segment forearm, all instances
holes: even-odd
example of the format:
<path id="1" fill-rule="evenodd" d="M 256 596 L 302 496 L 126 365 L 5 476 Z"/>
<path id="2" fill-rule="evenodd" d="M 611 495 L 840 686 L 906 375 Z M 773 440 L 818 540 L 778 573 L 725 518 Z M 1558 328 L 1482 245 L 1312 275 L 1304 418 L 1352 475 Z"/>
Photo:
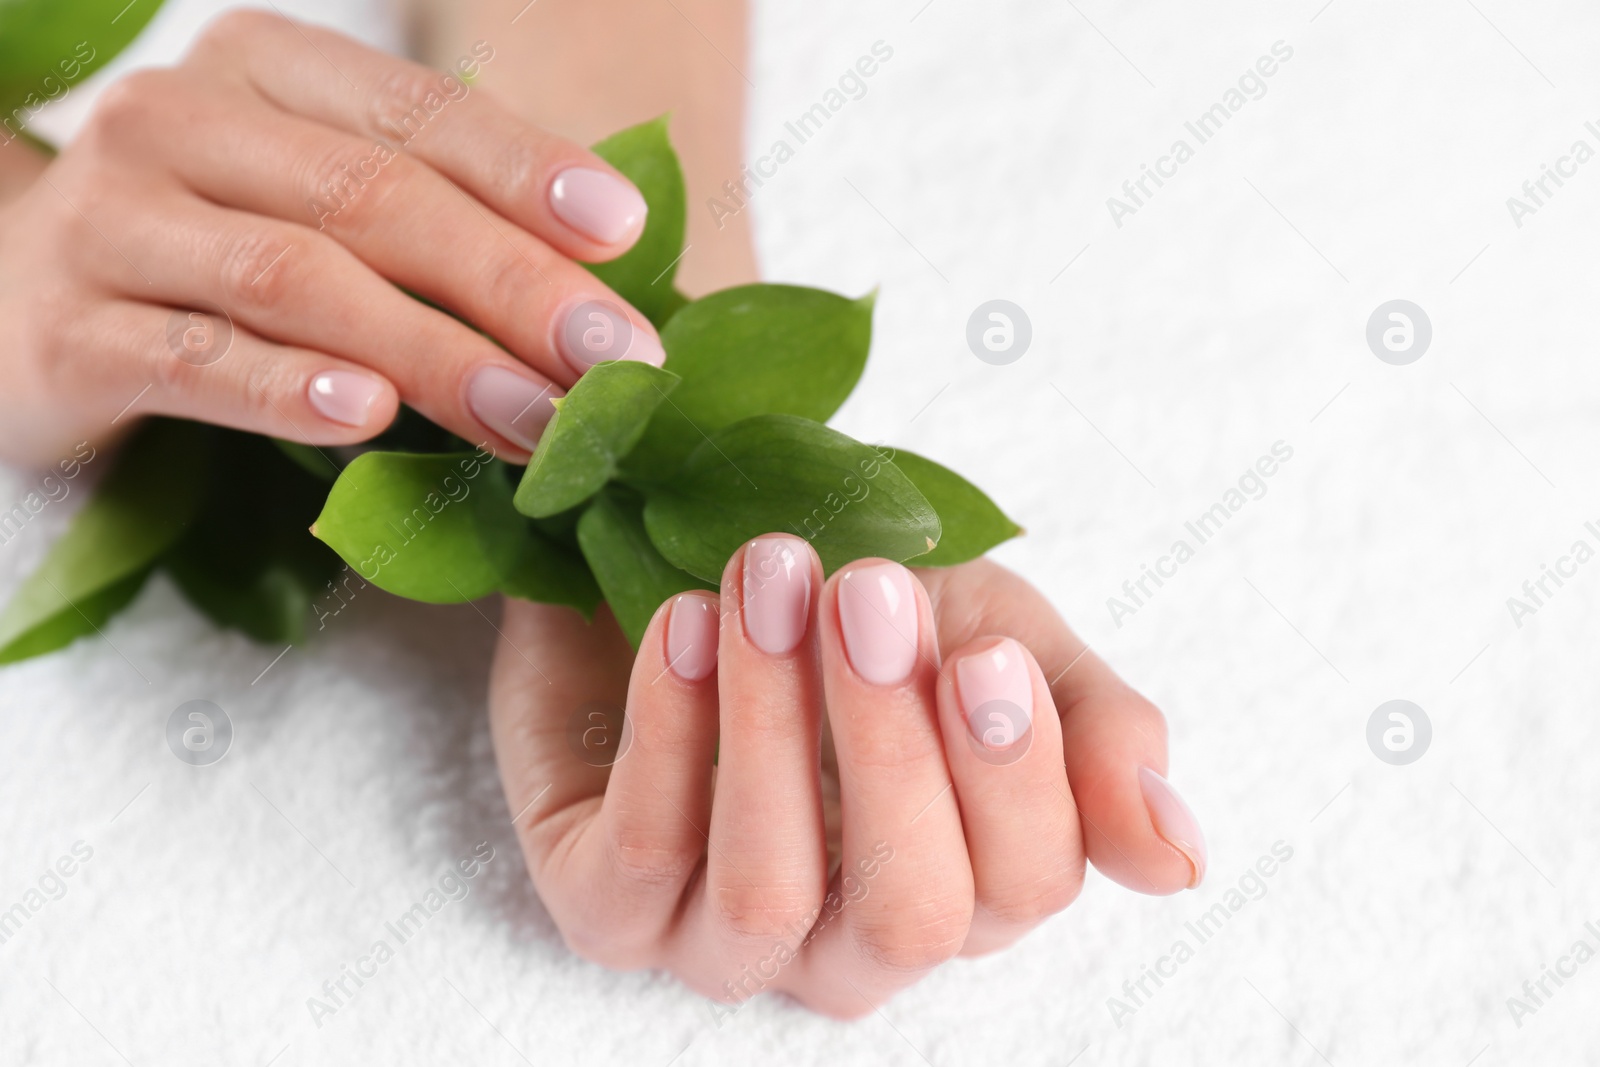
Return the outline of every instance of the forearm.
<path id="1" fill-rule="evenodd" d="M 717 221 L 699 206 L 741 172 L 745 99 L 747 12 L 743 0 L 595 0 L 574 4 L 506 0 L 468 0 L 460 3 L 420 0 L 415 36 L 421 59 L 433 66 L 448 65 L 480 39 L 495 49 L 494 59 L 483 67 L 480 83 L 524 118 L 586 145 L 631 124 L 671 111 L 673 139 L 685 168 L 690 208 L 687 251 L 677 272 L 681 287 L 695 294 L 754 279 L 756 268 L 746 212 Z"/>

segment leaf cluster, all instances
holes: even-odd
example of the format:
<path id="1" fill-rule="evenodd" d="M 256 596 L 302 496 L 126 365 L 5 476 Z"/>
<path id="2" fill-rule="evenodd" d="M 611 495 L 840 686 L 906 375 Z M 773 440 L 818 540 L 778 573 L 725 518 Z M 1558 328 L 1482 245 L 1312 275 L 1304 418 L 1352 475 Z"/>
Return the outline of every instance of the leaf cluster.
<path id="1" fill-rule="evenodd" d="M 743 541 L 770 532 L 789 532 L 811 542 L 828 572 L 858 557 L 878 556 L 930 566 L 960 564 L 1021 531 L 973 484 L 925 457 L 858 441 L 824 425 L 856 386 L 868 358 L 874 301 L 789 285 L 746 285 L 688 301 L 671 283 L 685 244 L 684 180 L 662 119 L 625 130 L 595 148 L 640 188 L 650 208 L 645 232 L 629 254 L 590 269 L 657 326 L 667 357 L 664 367 L 617 360 L 592 367 L 561 400 L 528 464 L 520 469 L 406 412 L 377 444 L 342 464 L 330 451 L 183 422 L 156 419 L 142 428 L 64 538 L 0 616 L 0 663 L 39 654 L 95 630 L 130 601 L 153 570 L 165 568 L 190 600 L 217 621 L 270 641 L 299 640 L 344 561 L 361 580 L 400 596 L 432 603 L 463 602 L 494 593 L 574 607 L 588 616 L 605 601 L 635 646 L 658 605 L 677 592 L 716 587 L 728 559 Z"/>

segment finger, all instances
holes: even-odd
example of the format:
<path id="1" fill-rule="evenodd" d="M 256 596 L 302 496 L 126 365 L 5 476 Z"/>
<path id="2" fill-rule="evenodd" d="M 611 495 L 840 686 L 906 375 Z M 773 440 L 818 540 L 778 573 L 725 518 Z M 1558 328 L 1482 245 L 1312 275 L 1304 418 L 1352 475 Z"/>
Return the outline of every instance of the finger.
<path id="1" fill-rule="evenodd" d="M 392 383 L 367 369 L 321 352 L 275 344 L 208 312 L 168 308 L 110 299 L 62 322 L 52 362 L 73 385 L 76 400 L 86 408 L 99 408 L 118 421 L 150 413 L 190 418 L 313 445 L 350 444 L 369 438 L 393 421 L 399 401 Z"/>
<path id="2" fill-rule="evenodd" d="M 614 258 L 635 243 L 645 224 L 647 205 L 633 184 L 593 152 L 522 121 L 469 82 L 494 56 L 493 48 L 481 41 L 449 71 L 441 72 L 375 51 L 335 31 L 300 25 L 267 13 L 241 13 L 214 27 L 224 54 L 239 61 L 242 72 L 263 95 L 283 109 L 369 139 L 381 139 L 407 151 L 464 188 L 469 194 L 568 256 L 592 262 Z"/>
<path id="3" fill-rule="evenodd" d="M 973 873 L 976 904 L 973 925 L 962 954 L 976 955 L 1009 945 L 1045 918 L 1067 907 L 1082 889 L 1084 857 L 1078 819 L 1062 761 L 1060 725 L 1043 676 L 1028 651 L 1010 637 L 975 640 L 952 654 L 944 664 L 938 689 L 941 726 Z"/>
<path id="4" fill-rule="evenodd" d="M 592 950 L 585 954 L 619 966 L 642 966 L 682 911 L 680 900 L 706 858 L 713 767 L 717 749 L 718 602 L 714 594 L 685 592 L 662 605 L 642 638 L 630 679 L 623 747 L 615 759 L 597 821 L 574 846 L 564 874 L 576 896 L 569 901 L 566 921 L 573 930 L 588 932 Z"/>
<path id="5" fill-rule="evenodd" d="M 828 714 L 838 758 L 842 812 L 842 860 L 790 991 L 822 1012 L 857 1017 L 958 952 L 968 935 L 973 909 L 973 879 L 937 720 L 935 690 L 939 672 L 936 635 L 925 593 L 904 566 L 884 560 L 863 560 L 845 567 L 828 582 L 821 603 L 821 643 Z"/>
<path id="6" fill-rule="evenodd" d="M 562 391 L 472 330 L 404 295 L 333 241 L 308 229 L 216 206 L 183 194 L 147 195 L 136 209 L 130 193 L 103 211 L 101 225 L 116 246 L 136 250 L 136 261 L 81 251 L 83 269 L 123 294 L 182 307 L 200 298 L 218 306 L 234 324 L 284 344 L 322 350 L 375 371 L 393 383 L 404 402 L 470 442 L 486 442 L 507 459 L 527 458 L 554 410 L 549 401 Z"/>
<path id="7" fill-rule="evenodd" d="M 652 325 L 592 274 L 466 194 L 408 152 L 295 117 L 264 104 L 223 96 L 211 103 L 193 100 L 186 83 L 172 75 L 172 87 L 145 94 L 159 99 L 163 91 L 183 98 L 187 121 L 181 124 L 151 119 L 127 122 L 121 135 L 169 159 L 179 180 L 210 201 L 305 226 L 335 240 L 385 279 L 463 315 L 549 379 L 567 387 L 594 363 L 607 359 L 637 359 L 659 366 L 666 358 Z"/>
<path id="8" fill-rule="evenodd" d="M 1199 886 L 1205 874 L 1207 858 L 1205 838 L 1196 817 L 1166 779 L 1167 755 L 1165 719 L 1155 706 L 1121 680 L 1098 656 L 1085 648 L 1077 662 L 1064 664 L 1052 690 L 1062 715 L 1065 762 L 1078 802 L 1088 853 L 1097 868 L 1122 885 L 1146 893 L 1167 894 Z"/>
<path id="9" fill-rule="evenodd" d="M 1145 893 L 1168 894 L 1199 885 L 1206 868 L 1206 842 L 1197 820 L 1165 779 L 1167 764 L 1166 722 L 1158 709 L 1126 684 L 1070 630 L 1047 600 L 1025 580 L 991 561 L 981 560 L 961 566 L 920 572 L 935 591 L 941 636 L 951 648 L 986 633 L 1010 636 L 1032 652 L 1049 683 L 1062 724 L 1064 760 L 1079 813 L 1087 855 L 1098 870 L 1125 886 Z"/>
<path id="10" fill-rule="evenodd" d="M 825 891 L 828 868 L 819 774 L 823 694 L 817 652 L 815 604 L 823 582 L 820 560 L 803 539 L 770 534 L 747 543 L 729 561 L 722 579 L 722 603 L 738 606 L 724 618 L 719 656 L 720 737 L 702 927 L 689 936 L 722 943 L 730 975 L 752 948 L 768 951 L 776 938 L 798 944 L 814 922 Z"/>

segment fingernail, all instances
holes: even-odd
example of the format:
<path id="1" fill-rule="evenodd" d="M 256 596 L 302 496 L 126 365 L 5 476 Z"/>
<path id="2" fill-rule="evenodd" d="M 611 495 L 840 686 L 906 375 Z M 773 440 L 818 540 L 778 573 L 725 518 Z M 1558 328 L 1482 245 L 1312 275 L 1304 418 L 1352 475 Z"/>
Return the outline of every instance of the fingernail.
<path id="1" fill-rule="evenodd" d="M 1141 790 L 1156 832 L 1190 861 L 1193 871 L 1187 887 L 1193 889 L 1201 883 L 1206 870 L 1207 852 L 1203 833 L 1194 815 L 1178 793 L 1161 775 L 1146 766 L 1139 769 Z"/>
<path id="2" fill-rule="evenodd" d="M 786 654 L 798 645 L 806 632 L 811 596 L 811 562 L 794 539 L 783 537 L 763 537 L 751 542 L 746 551 L 743 572 L 743 617 L 745 630 L 752 643 L 768 654 Z"/>
<path id="3" fill-rule="evenodd" d="M 648 211 L 644 198 L 632 184 L 604 171 L 575 167 L 560 172 L 550 185 L 549 198 L 552 211 L 566 224 L 593 240 L 603 244 L 617 244 L 641 230 Z"/>
<path id="4" fill-rule="evenodd" d="M 622 308 L 612 301 L 601 299 L 588 299 L 575 304 L 561 317 L 557 335 L 557 346 L 564 359 L 580 376 L 597 363 L 613 360 L 629 360 L 643 362 L 658 367 L 665 363 L 666 355 L 658 339 L 649 330 L 637 327 Z"/>
<path id="5" fill-rule="evenodd" d="M 964 657 L 955 666 L 955 680 L 960 704 L 973 738 L 989 749 L 1006 749 L 1030 729 L 1033 711 L 1033 682 L 1021 645 L 1006 637 L 987 650 Z"/>
<path id="6" fill-rule="evenodd" d="M 343 370 L 330 370 L 318 374 L 312 378 L 308 388 L 308 397 L 311 404 L 324 417 L 346 425 L 358 427 L 367 424 L 372 406 L 384 391 L 384 384 L 371 376 Z"/>
<path id="7" fill-rule="evenodd" d="M 565 394 L 553 385 L 543 384 L 501 366 L 490 365 L 480 368 L 470 379 L 467 389 L 468 406 L 476 417 L 487 426 L 531 452 L 536 446 L 544 427 L 555 414 L 550 401 Z"/>
<path id="8" fill-rule="evenodd" d="M 666 354 L 658 339 L 647 331 L 635 330 L 631 343 L 623 358 L 650 364 L 660 368 L 666 362 Z"/>
<path id="9" fill-rule="evenodd" d="M 839 586 L 839 609 L 845 647 L 852 666 L 861 677 L 870 683 L 888 685 L 903 681 L 910 673 L 918 654 L 918 605 L 909 572 L 897 563 L 886 562 L 856 568 L 846 573 Z"/>
<path id="10" fill-rule="evenodd" d="M 716 668 L 718 647 L 718 609 L 716 601 L 709 596 L 681 595 L 674 599 L 668 615 L 666 630 L 666 644 L 669 668 L 683 680 L 693 682 L 704 679 Z"/>

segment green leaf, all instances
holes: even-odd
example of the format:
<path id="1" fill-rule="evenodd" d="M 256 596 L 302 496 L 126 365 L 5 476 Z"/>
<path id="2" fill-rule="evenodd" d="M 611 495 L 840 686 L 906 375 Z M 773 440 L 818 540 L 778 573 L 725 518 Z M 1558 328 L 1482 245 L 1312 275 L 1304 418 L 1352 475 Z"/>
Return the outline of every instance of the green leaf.
<path id="1" fill-rule="evenodd" d="M 666 368 L 685 380 L 667 405 L 658 410 L 629 468 L 656 478 L 667 478 L 705 436 L 742 418 L 763 414 L 789 414 L 825 423 L 857 385 L 870 348 L 874 296 L 853 300 L 820 290 L 793 286 L 756 284 L 720 291 L 688 305 L 662 329 L 662 343 L 668 355 Z"/>
<path id="2" fill-rule="evenodd" d="M 939 516 L 942 534 L 933 550 L 912 560 L 916 566 L 949 566 L 977 558 L 995 546 L 1022 533 L 1023 529 L 1003 513 L 986 494 L 958 474 L 933 461 L 907 451 L 885 449 L 893 453 L 893 463 L 927 499 Z"/>
<path id="3" fill-rule="evenodd" d="M 50 652 L 66 646 L 78 638 L 95 633 L 134 599 L 154 569 L 147 567 L 77 601 L 72 609 L 61 611 L 29 629 L 0 649 L 0 664 L 12 663 Z"/>
<path id="4" fill-rule="evenodd" d="M 331 483 L 336 479 L 341 467 L 324 452 L 311 445 L 274 438 L 273 442 L 283 455 L 307 472 L 325 483 Z"/>
<path id="5" fill-rule="evenodd" d="M 324 480 L 287 459 L 281 447 L 288 443 L 225 430 L 220 436 L 210 486 L 201 513 L 185 535 L 163 558 L 163 565 L 190 602 L 219 625 L 238 629 L 260 642 L 300 642 L 313 615 L 313 606 L 342 567 L 339 557 L 307 533 L 327 491 Z M 332 468 L 312 449 L 318 465 L 331 477 Z"/>
<path id="6" fill-rule="evenodd" d="M 531 520 L 531 524 L 538 533 L 560 545 L 578 550 L 578 543 L 576 533 L 577 524 L 585 508 L 579 506 L 549 517 Z"/>
<path id="7" fill-rule="evenodd" d="M 212 432 L 199 424 L 156 419 L 148 421 L 126 444 L 108 475 L 40 566 L 22 585 L 0 615 L 0 664 L 56 649 L 98 626 L 129 601 L 158 557 L 177 539 L 194 516 L 204 492 Z"/>
<path id="8" fill-rule="evenodd" d="M 657 550 L 645 530 L 638 497 L 624 489 L 613 487 L 595 498 L 578 522 L 578 538 L 582 551 L 616 619 L 633 647 L 638 648 L 649 622 L 660 605 L 670 597 L 690 589 L 717 589 L 715 583 L 705 582 L 671 565 Z"/>
<path id="9" fill-rule="evenodd" d="M 211 565 L 210 561 L 198 561 L 178 554 L 169 559 L 166 569 L 188 601 L 218 625 L 241 631 L 257 641 L 271 643 L 300 643 L 304 638 L 317 588 L 308 584 L 292 567 L 275 560 L 263 560 L 252 566 L 246 578 Z"/>
<path id="10" fill-rule="evenodd" d="M 672 286 L 677 264 L 684 249 L 687 204 L 683 174 L 667 133 L 667 115 L 621 131 L 593 146 L 594 152 L 633 182 L 643 195 L 649 209 L 645 227 L 636 244 L 624 255 L 605 263 L 585 266 L 660 329 L 686 301 Z"/>
<path id="11" fill-rule="evenodd" d="M 51 99 L 57 99 L 113 58 L 145 27 L 161 5 L 161 0 L 72 0 L 0 0 L 0 110 L 15 128 L 15 110 L 36 111 Z"/>
<path id="12" fill-rule="evenodd" d="M 564 512 L 594 495 L 615 475 L 619 461 L 633 449 L 660 403 L 681 381 L 676 375 L 634 360 L 600 363 L 585 373 L 557 405 L 557 412 L 545 429 L 515 495 L 515 507 L 525 515 L 542 518 Z"/>
<path id="13" fill-rule="evenodd" d="M 432 422 L 412 408 L 402 405 L 394 421 L 366 445 L 358 447 L 375 451 L 392 451 L 438 453 L 463 451 L 472 448 L 466 441 Z"/>
<path id="14" fill-rule="evenodd" d="M 652 324 L 656 326 L 658 330 L 664 327 L 676 314 L 680 310 L 692 302 L 690 298 L 674 287 L 668 297 L 663 301 L 655 316 L 651 318 Z"/>
<path id="15" fill-rule="evenodd" d="M 727 560 L 744 541 L 767 532 L 789 532 L 811 541 L 828 573 L 851 560 L 871 555 L 903 560 L 932 550 L 940 535 L 939 516 L 913 483 L 875 449 L 810 420 L 788 415 L 762 415 L 741 421 L 714 433 L 691 454 L 672 484 L 650 487 L 643 519 L 651 540 L 671 564 L 707 580 L 718 579 Z"/>
<path id="16" fill-rule="evenodd" d="M 590 620 L 603 597 L 595 578 L 581 553 L 540 532 L 530 524 L 519 558 L 502 580 L 500 590 L 507 595 L 531 601 L 574 607 Z"/>
<path id="17" fill-rule="evenodd" d="M 431 603 L 458 603 L 493 593 L 516 563 L 525 533 L 525 521 L 512 507 L 510 486 L 498 464 L 481 452 L 422 454 L 368 452 L 351 461 L 333 487 L 310 532 L 332 548 L 367 581 L 396 595 Z"/>

